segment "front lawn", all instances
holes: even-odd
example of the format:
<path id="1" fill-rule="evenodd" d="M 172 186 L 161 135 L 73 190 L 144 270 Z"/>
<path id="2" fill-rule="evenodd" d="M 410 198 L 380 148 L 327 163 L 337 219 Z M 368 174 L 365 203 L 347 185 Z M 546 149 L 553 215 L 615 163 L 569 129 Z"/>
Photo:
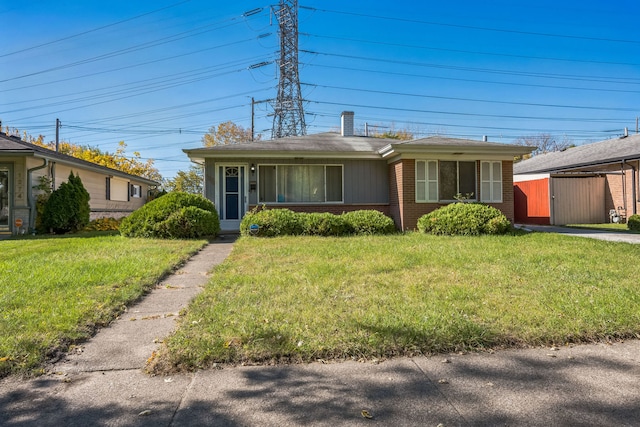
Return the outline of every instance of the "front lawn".
<path id="1" fill-rule="evenodd" d="M 9 373 L 26 373 L 41 367 L 44 360 L 67 348 L 71 344 L 91 336 L 96 326 L 107 324 L 116 317 L 126 304 L 138 298 L 161 278 L 205 244 L 204 240 L 195 241 L 131 239 L 110 235 L 97 236 L 81 235 L 83 237 L 57 237 L 0 241 L 0 377 Z"/>
<path id="2" fill-rule="evenodd" d="M 149 368 L 157 372 L 205 368 L 217 363 L 261 363 L 311 361 L 334 358 L 373 358 L 509 346 L 553 344 L 640 336 L 640 246 L 543 233 L 512 236 L 446 237 L 411 233 L 404 235 L 335 238 L 289 237 L 264 239 L 245 237 L 236 242 L 233 254 L 217 268 L 209 285 L 192 303 L 177 332 L 166 340 L 165 346 Z"/>

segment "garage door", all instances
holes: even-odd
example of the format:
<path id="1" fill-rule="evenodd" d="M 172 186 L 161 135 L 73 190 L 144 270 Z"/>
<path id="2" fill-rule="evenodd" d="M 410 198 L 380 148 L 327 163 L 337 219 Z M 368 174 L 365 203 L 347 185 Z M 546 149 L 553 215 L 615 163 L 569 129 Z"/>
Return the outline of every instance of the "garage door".
<path id="1" fill-rule="evenodd" d="M 607 222 L 605 207 L 605 177 L 563 178 L 553 177 L 551 186 L 552 192 L 552 224 L 558 225 L 573 224 L 594 224 Z"/>

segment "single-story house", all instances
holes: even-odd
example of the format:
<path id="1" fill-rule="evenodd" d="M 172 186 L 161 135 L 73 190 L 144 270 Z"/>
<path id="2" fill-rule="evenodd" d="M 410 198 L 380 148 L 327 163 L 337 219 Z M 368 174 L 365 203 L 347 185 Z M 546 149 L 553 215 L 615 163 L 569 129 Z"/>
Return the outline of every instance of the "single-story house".
<path id="1" fill-rule="evenodd" d="M 514 165 L 515 218 L 516 222 L 533 224 L 551 224 L 555 225 L 585 223 L 624 222 L 628 216 L 638 213 L 638 206 L 640 155 L 640 135 L 629 136 L 626 132 L 622 137 L 570 148 L 560 152 L 553 152 L 532 157 Z"/>
<path id="2" fill-rule="evenodd" d="M 400 230 L 415 229 L 419 217 L 440 207 L 456 201 L 457 194 L 495 206 L 513 221 L 513 187 L 512 174 L 514 157 L 532 152 L 530 147 L 436 136 L 407 141 L 402 141 L 354 135 L 354 112 L 343 112 L 341 119 L 341 131 L 262 141 L 184 150 L 191 160 L 204 166 L 204 195 L 217 206 L 222 230 L 238 230 L 243 214 L 254 207 L 287 208 L 295 211 L 339 213 L 363 209 L 375 209 L 392 217 Z"/>
<path id="3" fill-rule="evenodd" d="M 46 177 L 52 182 L 52 187 L 56 190 L 66 180 L 71 172 L 79 176 L 90 195 L 91 218 L 110 217 L 123 217 L 143 205 L 147 200 L 149 189 L 160 184 L 155 181 L 126 173 L 79 159 L 23 141 L 18 137 L 0 132 L 0 234 L 14 234 L 26 232 L 34 228 L 36 212 L 35 205 L 36 187 L 39 183 L 41 177 Z"/>

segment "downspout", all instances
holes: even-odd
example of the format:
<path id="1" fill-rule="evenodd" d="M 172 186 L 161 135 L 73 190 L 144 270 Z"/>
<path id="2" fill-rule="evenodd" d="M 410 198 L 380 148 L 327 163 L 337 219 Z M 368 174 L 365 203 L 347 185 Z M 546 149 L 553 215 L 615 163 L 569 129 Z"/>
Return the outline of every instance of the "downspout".
<path id="1" fill-rule="evenodd" d="M 631 168 L 632 172 L 632 204 L 633 202 L 632 213 L 633 215 L 637 214 L 637 204 L 638 202 L 637 197 L 637 193 L 636 176 L 637 170 L 635 166 L 629 163 L 628 164 L 626 160 L 623 160 L 623 164 L 627 165 Z"/>
<path id="2" fill-rule="evenodd" d="M 36 216 L 35 202 L 33 198 L 32 177 L 32 172 L 42 169 L 48 166 L 48 158 L 43 158 L 44 162 L 41 166 L 37 166 L 33 168 L 27 170 L 27 199 L 29 211 L 29 220 L 28 224 L 29 230 L 33 231 L 35 227 L 35 214 Z"/>

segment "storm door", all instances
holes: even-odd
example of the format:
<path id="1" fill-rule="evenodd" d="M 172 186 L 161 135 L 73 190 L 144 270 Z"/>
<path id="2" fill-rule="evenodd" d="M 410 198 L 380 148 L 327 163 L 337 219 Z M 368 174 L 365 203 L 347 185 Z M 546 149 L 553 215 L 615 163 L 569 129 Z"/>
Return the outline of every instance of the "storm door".
<path id="1" fill-rule="evenodd" d="M 0 232 L 6 232 L 10 230 L 10 211 L 11 213 L 10 198 L 9 188 L 10 182 L 9 180 L 10 176 L 10 170 L 6 167 L 0 166 Z"/>
<path id="2" fill-rule="evenodd" d="M 247 186 L 246 182 L 247 176 L 246 172 L 247 168 L 246 165 L 219 165 L 217 176 L 218 180 L 217 191 L 218 195 L 217 200 L 217 207 L 220 218 L 221 230 L 239 230 L 241 220 L 248 208 L 248 201 L 246 191 Z"/>

